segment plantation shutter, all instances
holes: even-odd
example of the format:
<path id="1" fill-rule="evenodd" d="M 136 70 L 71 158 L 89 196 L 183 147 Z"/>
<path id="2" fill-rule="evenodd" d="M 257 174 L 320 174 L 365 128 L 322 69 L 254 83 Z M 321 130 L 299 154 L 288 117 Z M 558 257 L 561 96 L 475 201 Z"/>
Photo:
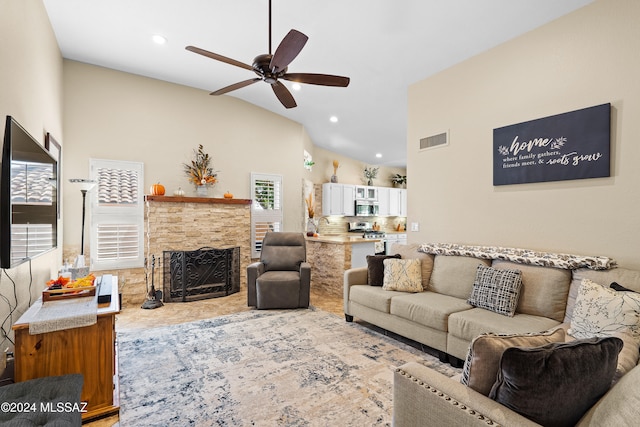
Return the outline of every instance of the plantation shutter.
<path id="1" fill-rule="evenodd" d="M 91 270 L 107 270 L 142 267 L 144 263 L 143 239 L 144 225 L 143 178 L 143 163 L 135 162 L 90 159 L 91 178 L 97 181 L 97 186 L 91 192 Z"/>
<path id="2" fill-rule="evenodd" d="M 283 218 L 282 193 L 282 176 L 278 175 L 251 173 L 251 192 L 253 201 L 252 205 L 251 226 L 251 236 L 252 258 L 259 258 L 261 252 L 262 244 L 265 234 L 269 231 L 281 231 Z"/>

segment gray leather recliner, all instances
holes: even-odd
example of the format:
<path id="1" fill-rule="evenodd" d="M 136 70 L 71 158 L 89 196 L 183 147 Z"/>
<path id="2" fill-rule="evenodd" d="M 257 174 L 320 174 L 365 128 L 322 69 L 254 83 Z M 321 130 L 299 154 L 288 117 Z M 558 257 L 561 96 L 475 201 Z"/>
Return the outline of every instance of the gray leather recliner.
<path id="1" fill-rule="evenodd" d="M 254 306 L 258 309 L 307 308 L 309 304 L 310 294 L 310 264 L 306 262 L 306 242 L 303 234 L 295 232 L 268 232 L 263 239 L 260 261 L 250 264 L 247 268 L 248 306 Z"/>

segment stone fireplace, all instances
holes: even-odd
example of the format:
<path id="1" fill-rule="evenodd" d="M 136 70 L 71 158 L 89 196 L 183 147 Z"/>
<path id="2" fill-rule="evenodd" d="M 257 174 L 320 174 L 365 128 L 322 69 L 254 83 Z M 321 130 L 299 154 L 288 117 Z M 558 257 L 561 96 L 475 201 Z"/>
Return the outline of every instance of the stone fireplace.
<path id="1" fill-rule="evenodd" d="M 230 283 L 231 289 L 246 287 L 246 274 L 242 274 L 251 261 L 250 217 L 251 211 L 251 199 L 232 199 L 164 196 L 146 196 L 146 246 L 145 255 L 149 260 L 153 254 L 158 259 L 163 259 L 163 270 L 166 265 L 164 258 L 164 252 L 187 252 L 196 251 L 202 248 L 227 249 L 238 248 L 235 262 L 238 267 L 238 283 Z M 194 286 L 199 289 L 185 300 L 199 299 L 200 292 L 204 295 L 208 284 L 211 295 L 219 296 L 227 291 L 218 276 L 214 275 Z M 163 300 L 170 301 L 169 297 L 163 289 Z M 205 262 L 228 262 L 213 258 Z"/>

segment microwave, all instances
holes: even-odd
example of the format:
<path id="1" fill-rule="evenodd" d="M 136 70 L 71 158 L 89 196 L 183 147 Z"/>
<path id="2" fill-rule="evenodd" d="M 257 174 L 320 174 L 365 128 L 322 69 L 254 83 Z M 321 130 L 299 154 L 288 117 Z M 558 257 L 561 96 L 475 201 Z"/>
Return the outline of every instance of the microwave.
<path id="1" fill-rule="evenodd" d="M 355 200 L 355 216 L 377 216 L 379 212 L 379 206 L 378 202 L 363 200 Z"/>

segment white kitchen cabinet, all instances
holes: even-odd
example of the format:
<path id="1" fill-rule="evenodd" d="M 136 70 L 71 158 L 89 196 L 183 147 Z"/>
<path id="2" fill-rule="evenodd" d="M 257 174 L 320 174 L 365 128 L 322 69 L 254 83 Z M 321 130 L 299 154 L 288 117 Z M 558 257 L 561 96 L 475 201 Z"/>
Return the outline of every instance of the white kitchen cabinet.
<path id="1" fill-rule="evenodd" d="M 406 189 L 402 189 L 390 188 L 389 199 L 389 216 L 407 216 L 407 196 Z"/>
<path id="2" fill-rule="evenodd" d="M 378 187 L 377 192 L 378 192 L 379 216 L 390 216 L 390 192 L 391 188 L 387 187 Z"/>
<path id="3" fill-rule="evenodd" d="M 355 198 L 355 186 L 347 184 L 326 183 L 323 184 L 322 207 L 322 214 L 326 216 L 331 215 L 355 216 L 355 208 L 354 204 Z"/>
<path id="4" fill-rule="evenodd" d="M 362 186 L 358 185 L 360 186 L 355 186 L 355 198 L 359 200 L 376 201 L 378 200 L 378 187 L 368 186 Z"/>

